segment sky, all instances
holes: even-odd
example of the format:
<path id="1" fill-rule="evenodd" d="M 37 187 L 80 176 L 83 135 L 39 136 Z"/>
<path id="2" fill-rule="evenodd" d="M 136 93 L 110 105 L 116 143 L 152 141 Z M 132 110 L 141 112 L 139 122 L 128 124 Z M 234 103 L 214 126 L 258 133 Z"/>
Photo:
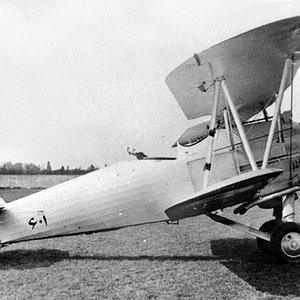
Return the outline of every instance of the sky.
<path id="1" fill-rule="evenodd" d="M 300 15 L 300 1 L 258 0 L 198 1 L 159 0 L 0 0 L 0 162 L 31 162 L 45 167 L 48 160 L 54 168 L 65 166 L 85 168 L 92 164 L 99 167 L 123 160 L 134 159 L 126 153 L 127 146 L 150 155 L 171 155 L 171 146 L 190 124 L 186 119 L 165 83 L 166 76 L 176 67 L 192 55 L 226 39 L 256 27 L 288 17 Z M 300 104 L 295 96 L 295 117 L 300 122 Z M 300 94 L 300 80 L 295 77 L 295 95 Z"/>

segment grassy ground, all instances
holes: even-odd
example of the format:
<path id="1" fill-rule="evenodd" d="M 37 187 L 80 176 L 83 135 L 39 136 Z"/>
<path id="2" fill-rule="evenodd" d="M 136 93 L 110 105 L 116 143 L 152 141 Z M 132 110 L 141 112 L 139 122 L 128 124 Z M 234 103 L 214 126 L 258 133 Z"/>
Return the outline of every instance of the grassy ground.
<path id="1" fill-rule="evenodd" d="M 203 216 L 181 221 L 180 226 L 163 224 L 122 229 L 114 232 L 23 243 L 9 246 L 0 250 L 0 299 L 198 299 L 300 299 L 300 265 L 275 264 L 272 258 L 264 255 L 257 249 L 255 239 L 244 234 L 215 223 Z M 254 209 L 242 218 L 237 218 L 248 224 L 258 227 L 266 220 L 270 218 L 270 212 Z M 13 190 L 11 191 L 1 191 L 0 196 L 7 200 L 12 200 L 29 191 Z"/>

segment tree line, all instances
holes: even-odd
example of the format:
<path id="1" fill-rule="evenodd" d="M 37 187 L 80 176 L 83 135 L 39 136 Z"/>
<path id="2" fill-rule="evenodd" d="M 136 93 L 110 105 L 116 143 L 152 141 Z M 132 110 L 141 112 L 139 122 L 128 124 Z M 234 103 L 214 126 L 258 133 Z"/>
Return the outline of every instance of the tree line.
<path id="1" fill-rule="evenodd" d="M 47 162 L 47 166 L 46 168 L 42 168 L 38 165 L 36 165 L 32 163 L 19 163 L 5 162 L 7 163 L 3 163 L 0 167 L 0 174 L 3 175 L 82 175 L 93 171 L 97 169 L 94 165 L 90 165 L 87 169 L 83 169 L 80 167 L 72 169 L 67 166 L 66 169 L 63 165 L 61 168 L 52 170 L 50 162 Z"/>

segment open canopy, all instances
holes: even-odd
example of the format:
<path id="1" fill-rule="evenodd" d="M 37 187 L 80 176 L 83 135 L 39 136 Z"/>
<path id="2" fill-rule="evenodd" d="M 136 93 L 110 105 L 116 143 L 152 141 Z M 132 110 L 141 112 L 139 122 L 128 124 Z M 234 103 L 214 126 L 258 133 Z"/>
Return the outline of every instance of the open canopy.
<path id="1" fill-rule="evenodd" d="M 278 91 L 284 65 L 286 59 L 300 50 L 300 16 L 298 16 L 265 25 L 229 39 L 193 56 L 180 65 L 167 76 L 166 82 L 187 118 L 192 119 L 211 114 L 213 103 L 214 87 L 213 82 L 215 78 L 224 76 L 230 93 L 236 107 L 241 117 L 246 120 L 270 105 L 275 101 L 275 95 Z M 222 111 L 225 107 L 224 96 L 221 92 L 218 113 L 222 119 Z M 286 88 L 291 84 L 292 72 L 289 72 Z M 294 66 L 294 74 L 296 73 L 298 66 Z"/>

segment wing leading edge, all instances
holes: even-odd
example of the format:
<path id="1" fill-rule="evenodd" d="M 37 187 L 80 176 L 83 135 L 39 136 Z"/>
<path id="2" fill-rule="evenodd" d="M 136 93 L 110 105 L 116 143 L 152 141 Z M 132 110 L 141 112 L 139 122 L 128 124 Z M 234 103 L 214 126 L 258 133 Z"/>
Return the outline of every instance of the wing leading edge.
<path id="1" fill-rule="evenodd" d="M 282 20 L 262 26 L 227 40 L 193 56 L 175 69 L 167 76 L 166 83 L 176 99 L 187 118 L 192 119 L 211 114 L 213 103 L 213 79 L 224 76 L 226 80 L 226 84 L 229 90 L 240 115 L 244 119 L 248 119 L 266 107 L 272 104 L 275 100 L 274 96 L 279 87 L 285 60 L 287 58 L 300 50 L 300 16 Z M 221 98 L 218 115 L 222 118 L 221 112 L 225 107 L 224 96 L 221 92 Z M 286 89 L 291 83 L 291 73 L 286 83 Z M 294 66 L 294 72 L 295 74 L 299 66 Z"/>
<path id="2" fill-rule="evenodd" d="M 280 169 L 262 169 L 250 172 L 230 178 L 212 185 L 207 188 L 203 189 L 198 193 L 189 199 L 174 205 L 165 210 L 165 212 L 171 221 L 173 221 L 206 213 L 232 206 L 251 200 L 256 197 L 259 190 L 260 190 L 272 180 L 284 171 Z"/>

